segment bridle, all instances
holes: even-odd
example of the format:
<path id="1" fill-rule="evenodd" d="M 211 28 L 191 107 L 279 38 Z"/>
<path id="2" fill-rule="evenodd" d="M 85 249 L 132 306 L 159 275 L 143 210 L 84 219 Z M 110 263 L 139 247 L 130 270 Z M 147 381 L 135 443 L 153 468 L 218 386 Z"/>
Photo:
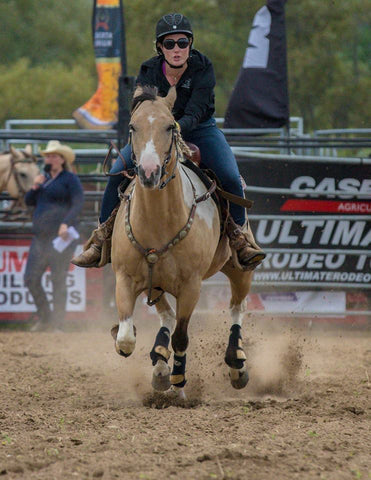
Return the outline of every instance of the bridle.
<path id="1" fill-rule="evenodd" d="M 10 163 L 10 168 L 7 180 L 5 181 L 7 185 L 10 180 L 13 175 L 18 190 L 21 195 L 25 195 L 27 190 L 23 187 L 20 178 L 20 174 L 16 168 L 16 163 L 37 163 L 37 159 L 34 155 L 30 154 L 24 150 L 19 151 L 26 157 L 21 159 L 14 158 L 12 152 L 3 152 L 11 154 Z"/>
<path id="2" fill-rule="evenodd" d="M 130 169 L 130 172 L 134 172 L 132 176 L 130 173 L 125 160 L 119 149 L 113 141 L 110 141 L 110 146 L 104 161 L 103 164 L 103 173 L 107 176 L 113 176 L 122 175 L 132 180 L 138 175 L 138 167 L 137 160 L 132 141 L 133 129 L 130 127 L 128 142 L 131 146 L 131 158 L 135 168 Z M 175 173 L 181 154 L 177 141 L 179 133 L 179 129 L 175 123 L 172 127 L 172 134 L 170 146 L 163 163 L 161 167 L 161 179 L 168 174 L 166 169 L 171 159 L 173 147 L 175 144 L 176 152 L 174 165 L 171 173 L 166 180 L 162 181 L 158 188 L 160 191 L 175 177 Z M 107 165 L 113 149 L 116 151 L 123 163 L 124 169 L 115 173 L 110 173 L 106 171 Z"/>
<path id="3" fill-rule="evenodd" d="M 130 169 L 134 174 L 133 176 L 129 173 L 126 162 L 118 147 L 117 147 L 113 141 L 110 142 L 110 146 L 103 164 L 103 173 L 107 176 L 112 176 L 123 175 L 132 180 L 138 173 L 138 166 L 136 153 L 135 153 L 132 139 L 134 130 L 132 125 L 129 124 L 129 133 L 128 142 L 131 146 L 131 159 L 134 165 L 134 169 Z M 175 160 L 173 168 L 167 179 L 161 182 L 158 188 L 160 191 L 175 177 L 175 173 L 180 159 L 182 155 L 177 141 L 180 135 L 179 125 L 176 122 L 171 126 L 172 132 L 170 145 L 161 167 L 161 179 L 168 174 L 166 169 L 172 157 L 173 146 L 176 150 L 175 156 Z M 105 171 L 113 149 L 116 151 L 123 163 L 124 169 L 115 173 L 110 173 Z M 133 114 L 143 102 L 139 102 L 131 113 Z"/>
<path id="4" fill-rule="evenodd" d="M 181 155 L 178 144 L 177 139 L 180 132 L 178 125 L 175 122 L 171 127 L 172 131 L 171 140 L 169 149 L 165 155 L 166 155 L 161 167 L 161 180 L 165 175 L 169 175 L 166 169 L 172 157 L 172 152 L 174 145 L 176 151 L 175 156 L 175 160 L 173 168 L 167 179 L 161 182 L 158 188 L 161 191 L 175 176 L 175 172 L 178 165 L 179 159 Z M 134 171 L 137 176 L 138 174 L 138 169 L 137 158 L 135 153 L 133 144 L 132 140 L 133 134 L 133 128 L 129 124 L 129 140 L 128 142 L 131 146 L 131 158 L 134 165 Z"/>

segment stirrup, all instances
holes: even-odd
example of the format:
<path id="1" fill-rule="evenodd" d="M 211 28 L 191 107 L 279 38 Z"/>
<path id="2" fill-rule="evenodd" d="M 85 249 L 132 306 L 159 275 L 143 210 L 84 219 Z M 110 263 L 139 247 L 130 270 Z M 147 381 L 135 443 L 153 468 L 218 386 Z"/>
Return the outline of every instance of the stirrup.
<path id="1" fill-rule="evenodd" d="M 241 268 L 245 271 L 250 271 L 254 270 L 262 263 L 266 256 L 265 252 L 261 251 L 255 251 L 257 252 L 253 253 L 249 256 L 247 258 L 243 264 L 239 261 Z M 238 258 L 238 254 L 237 252 L 237 256 Z"/>
<path id="2" fill-rule="evenodd" d="M 245 271 L 252 271 L 256 269 L 262 262 L 266 256 L 265 252 L 261 250 L 257 250 L 247 257 L 247 262 L 245 259 L 245 263 L 241 263 L 238 257 L 238 253 L 235 249 L 231 248 L 232 255 L 232 259 L 234 266 L 240 270 Z"/>

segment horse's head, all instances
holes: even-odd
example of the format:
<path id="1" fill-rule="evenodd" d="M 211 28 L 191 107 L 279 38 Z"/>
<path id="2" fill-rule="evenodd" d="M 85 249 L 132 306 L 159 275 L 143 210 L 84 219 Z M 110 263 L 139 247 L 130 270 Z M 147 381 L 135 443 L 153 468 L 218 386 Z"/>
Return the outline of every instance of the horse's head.
<path id="1" fill-rule="evenodd" d="M 11 146 L 10 149 L 10 167 L 8 181 L 6 187 L 12 198 L 20 198 L 30 189 L 39 170 L 37 166 L 35 157 L 32 154 L 32 149 L 31 145 L 27 145 L 24 150 L 18 150 Z"/>
<path id="2" fill-rule="evenodd" d="M 136 167 L 139 180 L 142 186 L 151 189 L 159 187 L 161 179 L 165 173 L 165 167 L 172 161 L 172 154 L 175 149 L 175 132 L 177 127 L 171 112 L 173 106 L 176 98 L 176 90 L 173 86 L 166 97 L 157 97 L 157 89 L 145 86 L 136 88 L 134 95 L 130 125 L 130 135 L 132 147 L 132 154 Z"/>

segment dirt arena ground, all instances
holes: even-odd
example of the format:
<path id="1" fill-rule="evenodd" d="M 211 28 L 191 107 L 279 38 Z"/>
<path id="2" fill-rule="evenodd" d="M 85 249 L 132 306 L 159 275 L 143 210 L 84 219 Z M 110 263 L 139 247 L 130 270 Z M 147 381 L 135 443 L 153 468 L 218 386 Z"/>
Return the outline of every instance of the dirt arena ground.
<path id="1" fill-rule="evenodd" d="M 150 385 L 152 368 L 149 356 L 158 323 L 137 322 L 138 342 L 133 356 L 127 359 L 117 356 L 108 328 L 90 326 L 83 331 L 70 328 L 67 333 L 34 333 L 6 330 L 0 331 L 0 477 L 6 479 L 129 479 L 251 479 L 256 480 L 311 479 L 334 480 L 371 478 L 371 407 L 370 402 L 371 350 L 371 332 L 366 329 L 309 326 L 303 321 L 284 322 L 276 320 L 265 321 L 251 318 L 245 322 L 244 339 L 250 370 L 250 382 L 243 391 L 235 391 L 230 385 L 223 357 L 228 335 L 229 320 L 221 314 L 213 319 L 195 315 L 190 328 L 190 345 L 188 359 L 188 401 L 183 405 L 176 405 L 166 398 L 153 396 Z"/>

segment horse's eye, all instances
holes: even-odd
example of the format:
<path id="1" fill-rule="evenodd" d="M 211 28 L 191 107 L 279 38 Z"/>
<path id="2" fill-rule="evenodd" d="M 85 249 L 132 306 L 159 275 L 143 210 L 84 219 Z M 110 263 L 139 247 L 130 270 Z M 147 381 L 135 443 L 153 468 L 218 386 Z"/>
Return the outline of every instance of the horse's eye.
<path id="1" fill-rule="evenodd" d="M 175 126 L 172 124 L 168 126 L 167 129 L 168 132 L 174 130 Z"/>
<path id="2" fill-rule="evenodd" d="M 27 174 L 23 172 L 19 174 L 21 175 L 20 176 L 23 178 L 27 178 Z"/>
<path id="3" fill-rule="evenodd" d="M 136 131 L 135 127 L 131 124 L 129 124 L 129 127 L 130 131 L 135 132 Z"/>

